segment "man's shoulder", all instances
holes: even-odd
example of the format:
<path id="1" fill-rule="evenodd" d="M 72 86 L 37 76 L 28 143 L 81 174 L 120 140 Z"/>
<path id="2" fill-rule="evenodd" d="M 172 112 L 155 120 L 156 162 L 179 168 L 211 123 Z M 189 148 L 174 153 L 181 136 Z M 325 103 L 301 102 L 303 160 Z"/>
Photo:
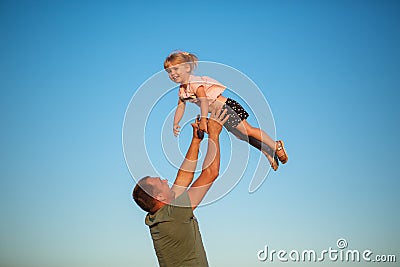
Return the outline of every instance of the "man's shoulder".
<path id="1" fill-rule="evenodd" d="M 163 222 L 169 222 L 183 220 L 193 217 L 193 212 L 191 206 L 190 200 L 186 190 L 182 194 L 178 196 L 170 203 L 165 205 L 158 210 L 154 214 L 148 213 L 146 216 L 145 223 L 150 227 Z"/>

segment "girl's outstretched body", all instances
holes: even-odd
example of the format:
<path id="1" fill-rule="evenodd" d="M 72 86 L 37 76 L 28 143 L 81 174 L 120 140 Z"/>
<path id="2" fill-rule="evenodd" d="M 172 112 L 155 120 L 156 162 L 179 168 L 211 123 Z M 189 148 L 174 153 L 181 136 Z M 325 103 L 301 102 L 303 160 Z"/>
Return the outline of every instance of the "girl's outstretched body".
<path id="1" fill-rule="evenodd" d="M 179 133 L 180 129 L 179 123 L 185 111 L 185 106 L 187 101 L 197 104 L 200 108 L 201 113 L 200 126 L 200 130 L 207 132 L 207 117 L 209 112 L 221 107 L 228 110 L 229 117 L 227 121 L 224 125 L 225 128 L 239 139 L 247 142 L 261 151 L 266 156 L 270 163 L 272 168 L 276 171 L 279 165 L 279 161 L 284 164 L 288 161 L 288 156 L 285 150 L 283 141 L 273 141 L 270 136 L 262 130 L 251 126 L 246 120 L 249 115 L 243 107 L 233 99 L 224 97 L 222 94 L 226 88 L 223 84 L 207 76 L 194 76 L 192 73 L 197 65 L 198 59 L 194 54 L 183 52 L 174 52 L 165 59 L 164 68 L 173 82 L 180 84 L 178 104 L 175 113 L 173 127 L 173 132 L 176 137 Z"/>

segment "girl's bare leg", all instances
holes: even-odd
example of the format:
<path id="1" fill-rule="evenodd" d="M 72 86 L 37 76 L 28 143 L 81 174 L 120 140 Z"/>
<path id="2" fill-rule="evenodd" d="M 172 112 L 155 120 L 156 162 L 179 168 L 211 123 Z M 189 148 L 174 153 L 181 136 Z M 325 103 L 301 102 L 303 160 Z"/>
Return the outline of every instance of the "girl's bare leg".
<path id="1" fill-rule="evenodd" d="M 274 153 L 276 149 L 276 142 L 266 133 L 262 130 L 258 128 L 253 127 L 245 120 L 243 120 L 236 128 L 241 134 L 246 135 L 250 137 L 252 137 L 260 141 L 265 144 L 271 149 Z"/>
<path id="2" fill-rule="evenodd" d="M 251 136 L 245 135 L 235 128 L 230 127 L 228 130 L 233 134 L 239 139 L 247 142 L 251 145 L 259 150 L 266 156 L 272 167 L 275 171 L 276 171 L 279 165 L 278 161 L 274 159 L 274 151 L 268 146 L 263 143 L 259 140 Z"/>

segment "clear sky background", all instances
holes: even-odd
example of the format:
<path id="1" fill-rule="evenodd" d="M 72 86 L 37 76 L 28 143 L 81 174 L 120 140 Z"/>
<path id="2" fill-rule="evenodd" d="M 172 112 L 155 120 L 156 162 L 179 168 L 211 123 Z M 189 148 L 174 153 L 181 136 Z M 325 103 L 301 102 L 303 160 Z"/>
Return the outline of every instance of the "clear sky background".
<path id="1" fill-rule="evenodd" d="M 132 202 L 131 193 L 134 183 L 124 159 L 121 134 L 125 111 L 133 94 L 150 76 L 161 70 L 164 58 L 173 50 L 179 49 L 196 53 L 201 60 L 219 62 L 234 67 L 249 76 L 261 89 L 269 103 L 275 120 L 278 139 L 284 139 L 290 156 L 289 163 L 269 175 L 259 190 L 252 194 L 248 193 L 249 177 L 243 177 L 237 186 L 221 200 L 196 210 L 210 266 L 284 266 L 290 263 L 258 262 L 256 252 L 264 248 L 292 250 L 336 248 L 337 238 L 346 238 L 350 249 L 370 249 L 376 254 L 395 254 L 399 262 L 400 232 L 398 155 L 400 130 L 399 125 L 400 1 L 158 1 L 4 1 L 0 3 L 0 106 L 1 137 L 0 188 L 0 266 L 83 266 L 156 266 L 157 262 L 148 229 L 144 222 L 145 213 Z M 296 263 L 295 266 L 318 266 L 322 264 Z M 396 266 L 388 263 L 379 265 L 370 262 L 367 266 Z M 341 266 L 337 261 L 328 266 Z"/>

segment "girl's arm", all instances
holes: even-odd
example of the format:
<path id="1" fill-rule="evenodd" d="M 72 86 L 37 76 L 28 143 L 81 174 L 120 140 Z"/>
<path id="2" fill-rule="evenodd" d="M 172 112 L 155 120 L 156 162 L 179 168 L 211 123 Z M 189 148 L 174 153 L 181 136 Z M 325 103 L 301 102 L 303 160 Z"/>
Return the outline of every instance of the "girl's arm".
<path id="1" fill-rule="evenodd" d="M 207 121 L 209 105 L 208 100 L 206 95 L 204 86 L 199 86 L 196 92 L 196 96 L 199 100 L 200 102 L 201 116 L 200 125 L 200 130 L 204 131 L 208 133 L 207 126 Z"/>
<path id="2" fill-rule="evenodd" d="M 185 111 L 185 102 L 183 101 L 179 98 L 177 107 L 175 112 L 173 126 L 173 132 L 175 136 L 179 136 L 178 135 L 180 131 L 179 129 L 180 129 L 179 123 L 182 118 Z"/>

